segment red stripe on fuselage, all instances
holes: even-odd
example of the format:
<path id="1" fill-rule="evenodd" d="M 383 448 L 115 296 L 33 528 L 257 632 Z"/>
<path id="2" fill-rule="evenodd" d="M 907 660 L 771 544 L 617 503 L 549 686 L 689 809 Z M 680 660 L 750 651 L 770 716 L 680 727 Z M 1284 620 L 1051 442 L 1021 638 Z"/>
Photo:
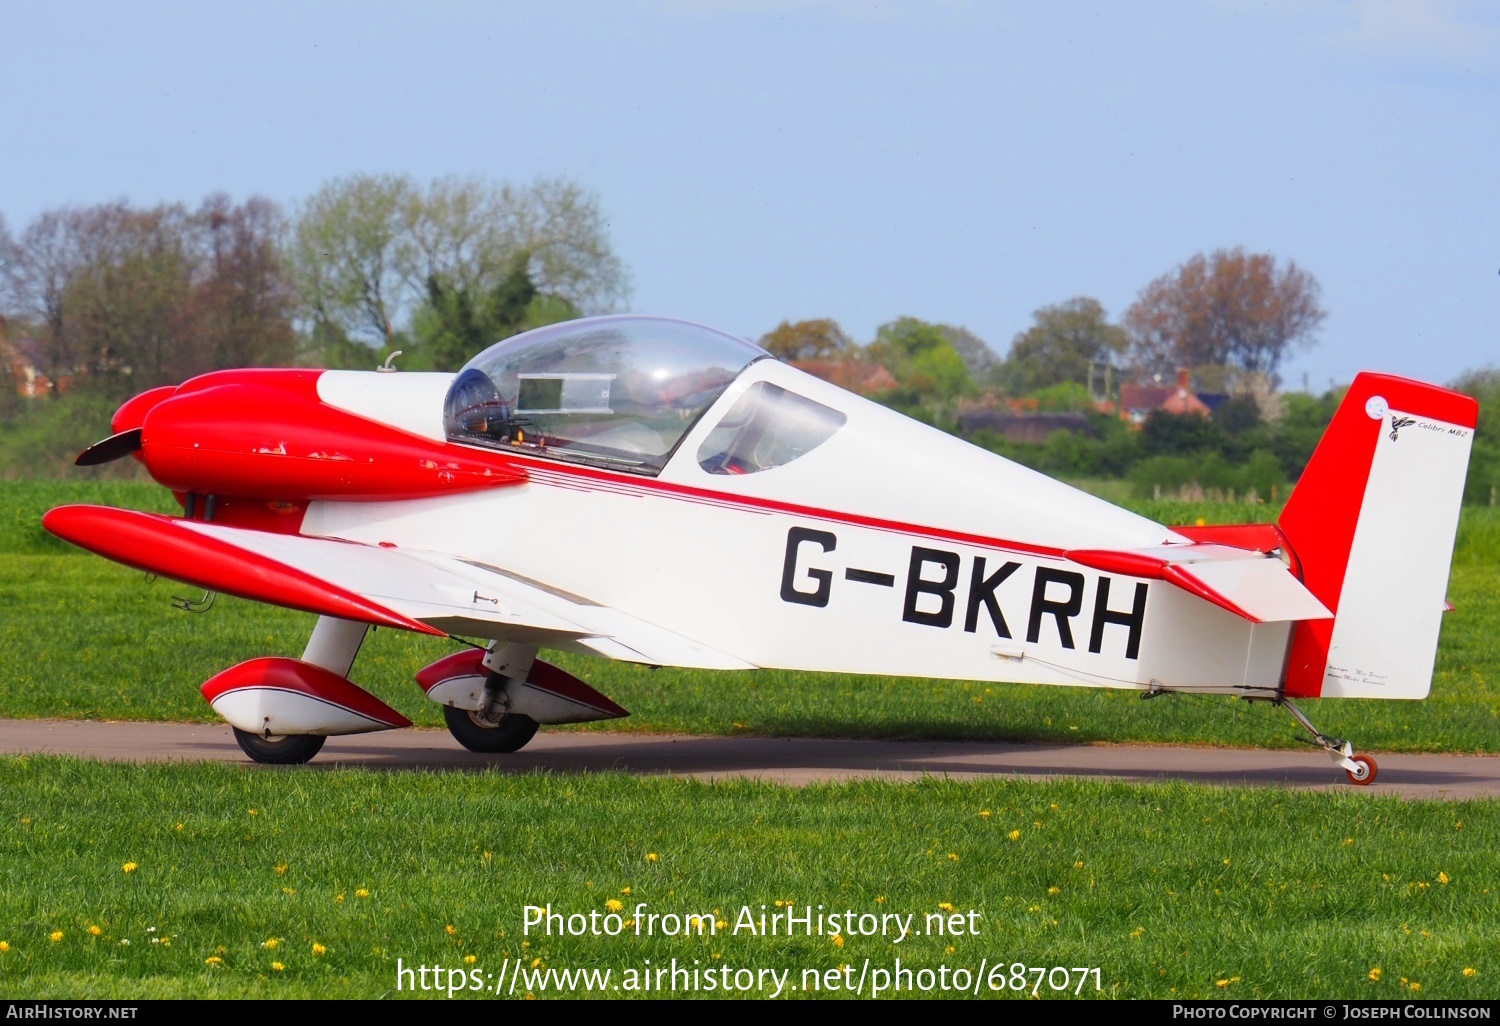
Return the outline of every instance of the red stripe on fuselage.
<path id="1" fill-rule="evenodd" d="M 776 513 L 897 533 L 1058 560 L 1067 559 L 1062 547 L 1046 546 L 826 509 L 778 500 L 723 492 L 573 464 L 555 462 L 525 455 L 505 453 L 502 457 L 519 465 L 526 471 L 531 483 L 576 489 L 580 481 L 598 485 L 597 490 L 626 495 L 646 495 L 722 506 L 745 512 Z M 569 480 L 548 481 L 554 474 Z M 465 446 L 483 451 L 482 447 Z"/>

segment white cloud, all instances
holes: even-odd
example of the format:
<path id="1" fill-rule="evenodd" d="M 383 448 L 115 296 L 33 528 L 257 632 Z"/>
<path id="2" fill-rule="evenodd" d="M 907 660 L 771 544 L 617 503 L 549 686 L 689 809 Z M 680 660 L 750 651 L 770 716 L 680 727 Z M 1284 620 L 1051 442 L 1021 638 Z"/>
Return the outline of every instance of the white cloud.
<path id="1" fill-rule="evenodd" d="M 1424 54 L 1462 58 L 1477 56 L 1490 49 L 1495 37 L 1494 28 L 1480 23 L 1473 5 L 1454 0 L 1351 0 L 1345 6 L 1354 23 L 1345 37 L 1348 42 L 1366 49 L 1407 54 Z"/>

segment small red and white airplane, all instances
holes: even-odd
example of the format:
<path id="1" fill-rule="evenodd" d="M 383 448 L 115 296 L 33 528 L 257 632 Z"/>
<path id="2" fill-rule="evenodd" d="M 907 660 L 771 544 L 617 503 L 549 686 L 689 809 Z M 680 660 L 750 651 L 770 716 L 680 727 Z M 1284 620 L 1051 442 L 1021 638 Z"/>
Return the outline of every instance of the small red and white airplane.
<path id="1" fill-rule="evenodd" d="M 462 745 L 480 752 L 515 752 L 543 725 L 625 716 L 624 708 L 536 655 L 544 647 L 645 664 L 722 670 L 768 668 L 1233 695 L 1285 705 L 1357 785 L 1375 778 L 1375 761 L 1316 729 L 1290 701 L 1298 696 L 1421 699 L 1429 692 L 1477 404 L 1467 396 L 1394 376 L 1357 375 L 1277 524 L 1167 528 L 794 369 L 745 340 L 678 320 L 616 315 L 548 326 L 494 344 L 456 374 L 257 369 L 216 372 L 134 396 L 113 415 L 112 435 L 78 457 L 85 466 L 133 454 L 183 505 L 181 518 L 84 504 L 53 508 L 42 521 L 51 533 L 115 561 L 192 585 L 320 615 L 302 658 L 255 658 L 213 676 L 201 691 L 255 761 L 305 762 L 329 736 L 407 726 L 410 722 L 348 677 L 371 625 L 485 641 L 430 664 L 416 678 Z"/>

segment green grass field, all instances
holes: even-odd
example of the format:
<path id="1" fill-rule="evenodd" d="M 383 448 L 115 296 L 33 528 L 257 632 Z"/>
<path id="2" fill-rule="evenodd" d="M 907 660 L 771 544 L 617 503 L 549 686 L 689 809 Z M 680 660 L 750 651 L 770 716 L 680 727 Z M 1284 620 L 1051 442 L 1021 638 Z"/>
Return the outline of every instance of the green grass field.
<path id="1" fill-rule="evenodd" d="M 9 482 L 0 487 L 9 514 L 0 523 L 0 716 L 211 721 L 215 717 L 196 691 L 201 681 L 237 661 L 263 654 L 300 654 L 313 617 L 222 597 L 208 614 L 184 614 L 169 607 L 168 598 L 190 590 L 170 582 L 146 583 L 143 576 L 72 548 L 40 531 L 40 513 L 61 502 L 88 501 L 163 510 L 171 500 L 161 488 L 134 482 Z M 632 711 L 630 719 L 608 722 L 606 729 L 667 732 L 1073 741 L 1136 741 L 1242 745 L 1295 745 L 1289 718 L 1279 710 L 1229 700 L 1186 696 L 1143 703 L 1134 693 L 770 671 L 747 673 L 659 670 L 578 657 L 553 658 Z M 1500 517 L 1491 509 L 1466 509 L 1449 592 L 1457 609 L 1447 615 L 1431 698 L 1423 702 L 1337 701 L 1308 703 L 1308 712 L 1322 728 L 1370 750 L 1500 752 L 1500 611 Z M 355 668 L 355 679 L 420 725 L 440 725 L 440 710 L 425 700 L 411 678 L 420 666 L 452 650 L 451 643 L 381 630 L 367 643 Z M 1265 506 L 1164 503 L 1136 504 L 1143 513 L 1169 523 L 1270 517 Z"/>
<path id="2" fill-rule="evenodd" d="M 1477 997 L 1494 994 L 1500 957 L 1500 803 L 1410 803 L 1370 796 L 1078 782 L 870 783 L 792 789 L 747 782 L 713 784 L 606 774 L 578 777 L 332 770 L 252 771 L 229 765 L 119 766 L 49 758 L 0 759 L 5 800 L 0 832 L 0 981 L 7 996 L 379 996 L 394 990 L 396 959 L 497 972 L 506 957 L 560 969 L 641 967 L 645 960 L 788 969 L 876 966 L 978 967 L 980 961 L 1099 969 L 1106 996 Z M 527 902 L 586 912 L 612 899 L 657 911 L 716 910 L 732 930 L 739 908 L 783 901 L 873 912 L 936 913 L 942 903 L 977 912 L 978 936 L 914 936 L 897 946 L 873 936 L 823 937 L 525 938 L 521 908 Z"/>

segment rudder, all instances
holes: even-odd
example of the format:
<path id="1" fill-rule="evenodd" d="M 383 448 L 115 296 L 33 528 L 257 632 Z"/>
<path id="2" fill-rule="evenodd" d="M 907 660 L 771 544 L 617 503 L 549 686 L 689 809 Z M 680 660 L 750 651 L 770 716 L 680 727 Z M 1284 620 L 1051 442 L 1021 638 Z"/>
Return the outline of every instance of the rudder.
<path id="1" fill-rule="evenodd" d="M 1284 688 L 1288 696 L 1421 699 L 1429 692 L 1470 448 L 1477 414 L 1476 400 L 1443 388 L 1388 375 L 1361 373 L 1355 378 L 1277 522 L 1301 565 L 1304 584 L 1336 615 L 1333 620 L 1299 622 L 1293 634 Z"/>

